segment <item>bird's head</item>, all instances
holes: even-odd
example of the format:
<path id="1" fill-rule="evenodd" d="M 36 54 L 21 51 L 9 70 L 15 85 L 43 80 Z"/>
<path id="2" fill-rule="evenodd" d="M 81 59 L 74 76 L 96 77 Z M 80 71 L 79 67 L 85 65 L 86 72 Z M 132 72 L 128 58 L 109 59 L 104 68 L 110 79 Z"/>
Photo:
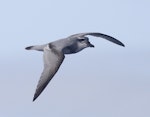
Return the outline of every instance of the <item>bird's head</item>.
<path id="1" fill-rule="evenodd" d="M 89 42 L 89 38 L 87 37 L 79 37 L 77 42 L 79 47 L 84 47 L 82 48 L 90 47 L 94 47 L 94 45 Z"/>

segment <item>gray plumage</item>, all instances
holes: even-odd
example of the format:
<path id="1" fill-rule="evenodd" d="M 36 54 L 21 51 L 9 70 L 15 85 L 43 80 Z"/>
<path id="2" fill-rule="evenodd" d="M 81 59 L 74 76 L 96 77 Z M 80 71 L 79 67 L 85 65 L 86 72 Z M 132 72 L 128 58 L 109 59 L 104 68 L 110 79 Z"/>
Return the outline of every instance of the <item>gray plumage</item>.
<path id="1" fill-rule="evenodd" d="M 31 46 L 24 48 L 28 50 L 33 50 L 42 51 L 44 52 L 43 56 L 44 62 L 44 69 L 42 73 L 36 89 L 33 99 L 33 101 L 40 95 L 50 81 L 58 70 L 63 61 L 65 57 L 65 54 L 73 54 L 78 52 L 88 47 L 94 47 L 94 45 L 89 42 L 89 38 L 85 36 L 91 35 L 92 36 L 100 37 L 112 42 L 121 46 L 125 46 L 123 43 L 111 36 L 100 33 L 95 33 L 91 32 L 93 33 L 81 33 L 72 35 L 66 38 L 62 39 L 46 44 L 42 45 Z"/>

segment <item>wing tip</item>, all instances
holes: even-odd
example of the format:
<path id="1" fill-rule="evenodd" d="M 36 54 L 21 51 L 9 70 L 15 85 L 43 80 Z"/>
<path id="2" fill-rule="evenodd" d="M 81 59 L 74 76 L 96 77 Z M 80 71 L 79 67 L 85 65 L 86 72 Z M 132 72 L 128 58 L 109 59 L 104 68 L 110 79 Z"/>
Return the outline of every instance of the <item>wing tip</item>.
<path id="1" fill-rule="evenodd" d="M 126 46 L 122 43 L 119 44 L 123 47 L 124 47 Z"/>
<path id="2" fill-rule="evenodd" d="M 34 95 L 32 102 L 33 101 L 34 102 L 37 98 L 39 96 Z"/>
<path id="3" fill-rule="evenodd" d="M 32 101 L 34 102 L 36 100 L 35 96 Z"/>

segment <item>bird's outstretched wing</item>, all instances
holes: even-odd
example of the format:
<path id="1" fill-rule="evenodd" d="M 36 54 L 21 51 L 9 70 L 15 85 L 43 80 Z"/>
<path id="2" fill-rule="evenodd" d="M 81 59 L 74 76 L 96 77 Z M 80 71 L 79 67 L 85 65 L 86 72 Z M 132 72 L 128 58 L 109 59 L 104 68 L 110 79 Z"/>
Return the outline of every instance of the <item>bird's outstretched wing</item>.
<path id="1" fill-rule="evenodd" d="M 45 88 L 49 82 L 53 77 L 58 70 L 65 57 L 63 53 L 58 51 L 54 48 L 52 48 L 52 49 L 47 46 L 44 49 L 44 53 L 43 57 L 44 61 L 44 69 L 42 73 L 36 89 L 36 91 L 34 95 L 33 101 L 40 95 Z"/>
<path id="2" fill-rule="evenodd" d="M 69 36 L 72 37 L 85 37 L 83 36 L 89 35 L 103 38 L 107 40 L 112 42 L 121 46 L 125 46 L 122 42 L 118 40 L 111 36 L 105 34 L 93 32 L 88 32 L 90 33 L 80 33 Z"/>

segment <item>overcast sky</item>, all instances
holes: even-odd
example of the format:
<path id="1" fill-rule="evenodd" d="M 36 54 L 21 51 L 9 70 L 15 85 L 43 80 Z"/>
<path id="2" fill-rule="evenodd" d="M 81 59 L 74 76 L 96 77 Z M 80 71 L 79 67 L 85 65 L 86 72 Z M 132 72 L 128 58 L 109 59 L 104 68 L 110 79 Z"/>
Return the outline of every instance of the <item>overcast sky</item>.
<path id="1" fill-rule="evenodd" d="M 150 117 L 150 12 L 150 0 L 73 0 L 40 0 L 0 0 L 0 38 L 1 42 L 0 51 L 1 55 L 0 60 L 0 117 Z M 90 36 L 91 43 L 95 45 L 95 48 L 88 48 L 74 55 L 67 55 L 60 69 L 44 91 L 34 103 L 32 99 L 43 68 L 42 52 L 28 51 L 24 49 L 27 46 L 47 43 L 58 39 L 66 37 L 75 33 L 80 33 L 82 32 L 99 32 L 113 36 L 123 42 L 126 46 L 125 48 L 109 42 L 103 39 Z"/>

